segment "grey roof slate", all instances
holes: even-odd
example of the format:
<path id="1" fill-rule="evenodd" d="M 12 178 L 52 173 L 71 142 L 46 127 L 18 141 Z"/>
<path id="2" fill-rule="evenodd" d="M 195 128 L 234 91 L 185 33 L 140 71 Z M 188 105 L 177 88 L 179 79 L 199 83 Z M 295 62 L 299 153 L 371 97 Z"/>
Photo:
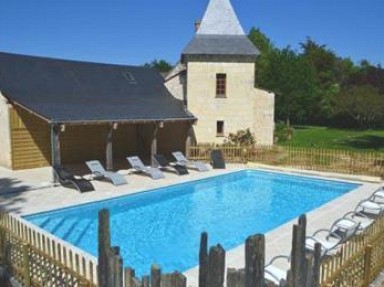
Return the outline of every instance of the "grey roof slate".
<path id="1" fill-rule="evenodd" d="M 239 21 L 229 0 L 211 0 L 209 3 L 199 28 L 196 34 L 203 35 L 245 35 L 244 31 Z"/>
<path id="2" fill-rule="evenodd" d="M 116 121 L 145 121 L 174 119 L 175 120 L 187 120 L 194 119 L 193 115 L 186 111 L 181 101 L 173 97 L 164 86 L 163 79 L 159 73 L 149 68 L 129 66 L 70 61 L 12 54 L 0 52 L 0 92 L 10 100 L 36 113 L 52 122 L 66 123 L 71 122 Z"/>
<path id="3" fill-rule="evenodd" d="M 259 51 L 245 35 L 195 35 L 195 37 L 191 40 L 182 53 L 184 55 L 236 55 L 255 56 L 259 55 Z"/>
<path id="4" fill-rule="evenodd" d="M 255 47 L 245 34 L 229 0 L 210 0 L 199 29 L 194 37 L 182 52 L 182 59 L 187 55 L 196 55 L 245 56 L 252 56 L 256 57 L 259 53 L 258 49 Z"/>

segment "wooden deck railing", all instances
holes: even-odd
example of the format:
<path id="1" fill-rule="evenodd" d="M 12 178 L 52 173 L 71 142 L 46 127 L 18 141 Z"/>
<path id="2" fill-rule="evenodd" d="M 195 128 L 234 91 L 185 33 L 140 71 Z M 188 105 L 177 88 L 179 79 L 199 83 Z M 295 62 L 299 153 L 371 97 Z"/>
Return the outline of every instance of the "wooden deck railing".
<path id="1" fill-rule="evenodd" d="M 42 287 L 51 286 L 75 286 L 90 287 L 97 286 L 97 260 L 78 249 L 61 240 L 30 224 L 18 216 L 8 214 L 4 212 L 0 212 L 0 265 L 4 268 L 19 282 L 24 286 Z"/>
<path id="2" fill-rule="evenodd" d="M 352 174 L 356 174 L 378 176 L 384 175 L 384 153 L 380 152 L 363 152 L 340 150 L 325 149 L 292 147 L 270 146 L 242 147 L 233 147 L 209 145 L 204 145 L 194 146 L 190 147 L 188 152 L 190 159 L 209 161 L 210 150 L 215 149 L 222 149 L 226 162 L 235 163 L 257 162 L 270 165 L 283 166 L 301 169 Z"/>

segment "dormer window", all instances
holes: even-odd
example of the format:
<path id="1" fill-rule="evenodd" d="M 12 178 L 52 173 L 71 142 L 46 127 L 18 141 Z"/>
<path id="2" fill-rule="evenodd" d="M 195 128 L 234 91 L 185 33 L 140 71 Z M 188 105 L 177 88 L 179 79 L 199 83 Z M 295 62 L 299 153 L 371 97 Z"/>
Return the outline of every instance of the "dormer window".
<path id="1" fill-rule="evenodd" d="M 133 75 L 131 74 L 133 73 L 127 72 L 123 72 L 124 79 L 125 78 L 128 82 L 128 83 L 133 85 L 137 84 L 137 82 Z"/>
<path id="2" fill-rule="evenodd" d="M 219 98 L 225 98 L 226 96 L 226 74 L 225 74 L 219 73 L 221 74 L 216 74 L 216 97 Z"/>

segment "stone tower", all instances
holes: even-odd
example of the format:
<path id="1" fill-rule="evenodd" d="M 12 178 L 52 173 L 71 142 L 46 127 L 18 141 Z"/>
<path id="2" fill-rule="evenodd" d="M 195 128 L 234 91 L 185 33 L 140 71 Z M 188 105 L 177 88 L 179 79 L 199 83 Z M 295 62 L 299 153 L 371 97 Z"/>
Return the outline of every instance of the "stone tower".
<path id="1" fill-rule="evenodd" d="M 183 100 L 188 109 L 198 118 L 197 123 L 194 127 L 195 137 L 198 142 L 222 143 L 228 134 L 249 128 L 255 136 L 257 144 L 268 145 L 273 144 L 274 117 L 274 94 L 263 91 L 255 88 L 254 78 L 255 74 L 255 60 L 259 53 L 258 49 L 248 40 L 229 0 L 210 0 L 204 16 L 193 38 L 182 52 L 181 61 L 166 78 L 166 84 L 173 95 Z"/>

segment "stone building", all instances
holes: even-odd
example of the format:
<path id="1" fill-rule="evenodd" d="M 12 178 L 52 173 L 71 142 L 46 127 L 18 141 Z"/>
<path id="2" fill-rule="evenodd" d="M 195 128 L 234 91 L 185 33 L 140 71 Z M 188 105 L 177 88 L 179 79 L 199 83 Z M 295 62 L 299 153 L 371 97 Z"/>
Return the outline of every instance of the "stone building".
<path id="1" fill-rule="evenodd" d="M 182 52 L 181 61 L 167 76 L 165 80 L 156 71 L 142 67 L 91 63 L 20 55 L 0 53 L 0 165 L 13 169 L 21 169 L 72 164 L 84 164 L 85 160 L 99 159 L 111 170 L 122 164 L 128 168 L 125 157 L 129 155 L 139 155 L 149 164 L 155 152 L 168 155 L 175 150 L 187 151 L 186 147 L 193 141 L 221 143 L 229 133 L 249 128 L 254 135 L 258 144 L 272 144 L 274 124 L 274 94 L 254 88 L 255 60 L 259 52 L 247 38 L 228 0 L 211 0 L 201 23 L 191 41 Z"/>
<path id="2" fill-rule="evenodd" d="M 196 142 L 222 143 L 228 134 L 249 128 L 254 135 L 257 144 L 266 145 L 273 145 L 274 119 L 274 94 L 255 88 L 255 60 L 259 53 L 257 49 L 250 41 L 245 34 L 229 0 L 211 0 L 200 24 L 196 23 L 196 34 L 182 52 L 180 62 L 166 78 L 166 85 L 173 95 L 183 101 L 186 106 L 198 119 L 194 129 L 194 134 Z"/>

